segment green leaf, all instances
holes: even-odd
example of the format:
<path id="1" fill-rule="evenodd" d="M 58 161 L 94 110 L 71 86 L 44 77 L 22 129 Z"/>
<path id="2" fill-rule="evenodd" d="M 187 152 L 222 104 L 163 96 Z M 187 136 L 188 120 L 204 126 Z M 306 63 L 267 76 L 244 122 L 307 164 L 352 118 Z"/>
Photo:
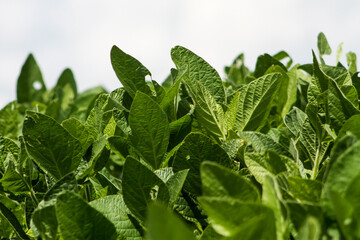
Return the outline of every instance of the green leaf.
<path id="1" fill-rule="evenodd" d="M 298 137 L 299 136 L 301 132 L 305 121 L 307 117 L 307 116 L 303 111 L 296 107 L 294 107 L 284 118 L 284 122 L 287 127 L 295 137 Z"/>
<path id="2" fill-rule="evenodd" d="M 233 171 L 216 163 L 210 162 L 203 162 L 201 165 L 201 171 L 202 193 L 203 196 L 223 197 L 231 197 L 243 201 L 255 202 L 259 200 L 260 196 L 258 191 L 253 184 L 249 181 Z"/>
<path id="3" fill-rule="evenodd" d="M 320 223 L 319 222 L 316 218 L 309 216 L 311 217 L 306 218 L 305 222 L 304 223 L 300 229 L 298 235 L 299 233 L 298 238 L 300 240 L 316 240 L 320 239 L 321 235 L 322 232 Z"/>
<path id="4" fill-rule="evenodd" d="M 51 204 L 44 204 L 40 203 L 38 207 L 33 211 L 31 219 L 31 224 L 34 226 L 36 230 L 43 239 L 57 239 L 55 238 L 59 235 L 58 232 L 58 222 L 56 216 L 56 214 L 55 205 Z M 34 229 L 34 227 L 31 228 Z"/>
<path id="5" fill-rule="evenodd" d="M 129 121 L 132 132 L 131 131 L 130 139 L 137 152 L 142 156 L 145 161 L 151 165 L 154 169 L 158 169 L 162 162 L 168 146 L 170 133 L 168 120 L 166 115 L 157 103 L 144 93 L 138 92 L 136 94 L 130 110 Z"/>
<path id="6" fill-rule="evenodd" d="M 126 206 L 124 201 L 122 195 L 114 195 L 110 196 L 106 196 L 103 198 L 95 200 L 89 203 L 91 207 L 95 208 L 98 211 L 104 215 L 108 220 L 112 222 L 116 229 L 118 235 L 127 239 L 138 240 L 142 239 L 141 235 L 142 231 L 141 227 L 133 223 L 133 221 L 129 215 L 129 211 Z"/>
<path id="7" fill-rule="evenodd" d="M 331 190 L 335 191 L 341 194 L 345 192 L 347 188 L 352 181 L 360 172 L 360 141 L 358 141 L 347 149 L 344 153 L 340 155 L 332 165 L 330 169 L 325 183 L 323 192 Z"/>
<path id="8" fill-rule="evenodd" d="M 349 119 L 352 115 L 360 114 L 360 112 L 346 97 L 337 84 L 333 79 L 329 83 L 328 104 L 328 108 L 329 116 L 331 123 L 331 124 L 334 128 L 336 132 L 337 131 L 341 128 L 345 121 L 345 120 Z"/>
<path id="9" fill-rule="evenodd" d="M 294 198 L 299 201 L 305 201 L 309 202 L 318 203 L 320 200 L 322 188 L 322 183 L 318 181 L 296 177 L 290 177 L 286 180 L 288 181 L 289 190 Z"/>
<path id="10" fill-rule="evenodd" d="M 174 121 L 177 119 L 178 99 L 179 88 L 181 83 L 183 71 L 177 77 L 175 83 L 167 90 L 165 95 L 161 102 L 160 101 L 160 106 L 168 116 L 168 117 L 170 121 Z"/>
<path id="11" fill-rule="evenodd" d="M 359 129 L 360 123 L 360 115 L 358 114 L 356 115 L 354 115 L 345 121 L 338 134 L 337 137 L 339 139 L 344 136 L 348 133 L 350 132 L 360 139 L 360 127 Z"/>
<path id="12" fill-rule="evenodd" d="M 111 118 L 113 115 L 113 111 L 114 109 L 118 109 L 122 110 L 124 107 L 120 105 L 120 104 L 116 102 L 107 94 L 100 94 L 98 98 L 96 100 L 95 104 L 90 113 L 86 121 L 85 125 L 88 129 L 91 135 L 96 136 L 96 139 L 100 137 L 104 134 L 104 130 L 109 122 Z"/>
<path id="13" fill-rule="evenodd" d="M 70 172 L 76 170 L 80 162 L 81 158 L 82 147 L 80 142 L 69 134 L 64 128 L 53 119 L 43 114 L 28 111 L 24 122 L 23 131 L 26 148 L 31 158 L 43 169 L 56 179 L 58 179 Z"/>
<path id="14" fill-rule="evenodd" d="M 116 239 L 116 230 L 113 224 L 101 213 L 94 208 L 90 206 L 82 199 L 77 195 L 71 192 L 67 191 L 57 197 L 56 204 L 56 214 L 59 225 L 61 236 L 65 239 Z"/>
<path id="15" fill-rule="evenodd" d="M 13 162 L 9 162 L 8 166 L 1 179 L 0 180 L 0 187 L 2 191 L 9 192 L 17 194 L 22 193 L 29 193 L 30 190 L 29 187 L 25 181 L 22 177 L 15 169 L 14 163 Z"/>
<path id="16" fill-rule="evenodd" d="M 155 202 L 149 206 L 147 221 L 147 226 L 146 239 L 151 240 L 196 240 L 195 236 L 180 218 L 173 213 L 165 205 L 158 203 L 160 202 Z"/>
<path id="17" fill-rule="evenodd" d="M 87 126 L 82 123 L 77 119 L 72 117 L 63 121 L 61 124 L 71 135 L 79 141 L 82 147 L 82 156 L 84 155 L 87 150 L 96 139 L 96 136 L 92 135 L 88 126 Z"/>
<path id="18" fill-rule="evenodd" d="M 24 210 L 22 206 L 18 203 L 16 201 L 12 200 L 6 196 L 0 195 L 0 221 L 1 225 L 0 232 L 2 237 L 12 236 L 11 235 L 12 231 L 15 231 L 17 236 L 21 237 L 21 239 L 30 239 L 30 238 L 24 231 L 25 228 L 26 230 L 26 223 L 23 214 Z M 14 229 L 10 231 L 10 225 Z"/>
<path id="19" fill-rule="evenodd" d="M 167 187 L 169 191 L 169 204 L 174 204 L 180 195 L 182 189 L 188 173 L 190 171 L 186 169 L 175 173 L 165 182 Z"/>
<path id="20" fill-rule="evenodd" d="M 216 162 L 222 165 L 226 166 L 230 166 L 230 161 L 229 157 L 225 151 L 218 145 L 206 136 L 202 134 L 198 133 L 190 133 L 185 139 L 177 151 L 175 157 L 173 164 L 174 173 L 186 169 L 190 169 L 186 180 L 184 186 L 185 189 L 196 195 L 200 195 L 201 193 L 200 166 L 203 161 L 209 161 Z"/>
<path id="21" fill-rule="evenodd" d="M 276 228 L 276 233 L 277 239 L 288 239 L 289 237 L 289 223 L 287 219 L 283 216 L 282 196 L 279 185 L 275 178 L 269 175 L 266 175 L 264 181 L 263 186 L 262 199 L 262 203 L 273 210 L 275 220 Z"/>
<path id="22" fill-rule="evenodd" d="M 349 71 L 353 74 L 357 72 L 357 57 L 355 53 L 353 52 L 348 52 L 346 55 L 347 63 L 349 67 Z"/>
<path id="23" fill-rule="evenodd" d="M 14 139 L 16 139 L 18 135 L 21 120 L 18 109 L 18 105 L 16 101 L 15 101 L 8 103 L 4 108 L 0 110 L 0 135 L 4 137 L 8 137 Z"/>
<path id="24" fill-rule="evenodd" d="M 253 221 L 255 221 L 259 218 L 264 218 L 266 224 L 266 228 L 262 229 L 263 233 L 260 235 L 266 236 L 270 239 L 276 239 L 276 235 L 273 211 L 269 208 L 265 206 L 258 203 L 247 203 L 237 200 L 231 198 L 219 197 L 199 197 L 198 199 L 201 205 L 209 217 L 209 221 L 211 225 L 219 234 L 230 237 L 236 235 L 238 231 L 242 231 L 242 225 L 250 226 L 246 223 Z"/>
<path id="25" fill-rule="evenodd" d="M 268 115 L 270 111 L 271 104 L 276 92 L 277 92 L 280 81 L 282 75 L 278 73 L 269 74 L 255 80 L 239 89 L 240 95 L 237 116 L 236 114 L 235 130 L 240 132 L 241 131 L 250 131 L 259 129 L 263 126 Z"/>
<path id="26" fill-rule="evenodd" d="M 123 195 L 126 205 L 133 214 L 138 218 L 143 221 L 145 218 L 148 204 L 153 200 L 157 199 L 162 201 L 166 203 L 169 201 L 169 192 L 165 183 L 150 170 L 145 166 L 135 159 L 131 157 L 127 157 L 125 163 L 123 172 L 122 185 Z"/>
<path id="27" fill-rule="evenodd" d="M 42 102 L 43 98 L 43 94 L 46 90 L 46 88 L 40 69 L 35 60 L 35 59 L 31 53 L 26 60 L 21 70 L 20 76 L 17 81 L 17 102 L 22 103 L 36 101 Z"/>
<path id="28" fill-rule="evenodd" d="M 335 65 L 338 65 L 342 54 L 343 48 L 343 42 L 342 42 L 338 45 L 336 58 Z"/>
<path id="29" fill-rule="evenodd" d="M 215 99 L 205 87 L 199 82 L 197 89 L 197 93 L 195 97 L 196 106 L 195 109 L 195 115 L 200 124 L 205 128 L 212 134 L 221 139 L 224 140 L 226 139 L 227 130 L 226 127 L 226 123 L 223 109 L 222 109 L 221 105 L 216 102 Z"/>
<path id="30" fill-rule="evenodd" d="M 70 88 L 73 93 L 75 98 L 76 98 L 77 92 L 77 87 L 75 79 L 73 74 L 71 70 L 71 69 L 68 68 L 64 70 L 58 80 L 56 86 L 58 88 L 62 88 L 66 86 L 67 85 L 69 85 Z"/>
<path id="31" fill-rule="evenodd" d="M 117 46 L 113 46 L 111 50 L 111 63 L 116 74 L 121 83 L 132 98 L 134 98 L 137 91 L 140 91 L 146 94 L 151 95 L 151 91 L 145 81 L 145 77 L 148 75 L 151 76 L 150 71 L 137 60 L 131 56 L 120 50 Z"/>
<path id="32" fill-rule="evenodd" d="M 266 150 L 271 150 L 278 153 L 278 154 L 286 156 L 291 157 L 291 155 L 288 150 L 283 146 L 280 144 L 276 142 L 270 137 L 264 134 L 257 132 L 245 131 L 247 132 L 242 132 L 238 134 L 240 138 L 247 142 L 247 144 L 251 144 L 251 145 L 257 152 L 261 153 L 265 151 Z"/>
<path id="33" fill-rule="evenodd" d="M 189 83 L 191 88 L 194 89 L 198 83 L 201 83 L 206 89 L 214 98 L 217 103 L 226 103 L 226 97 L 225 92 L 222 81 L 219 75 L 216 70 L 212 67 L 204 60 L 189 50 L 185 48 L 180 46 L 175 46 L 171 51 L 171 57 L 176 66 L 179 71 L 186 70 L 183 77 L 186 82 Z"/>
<path id="34" fill-rule="evenodd" d="M 285 71 L 287 71 L 286 67 L 279 61 L 275 58 L 273 57 L 268 54 L 266 54 L 259 56 L 257 59 L 254 75 L 257 78 L 262 77 L 268 69 L 269 67 L 274 66 L 274 65 L 279 66 Z"/>
<path id="35" fill-rule="evenodd" d="M 81 122 L 85 121 L 94 105 L 95 101 L 101 93 L 106 93 L 105 89 L 101 87 L 95 87 L 85 91 L 80 94 L 78 94 L 72 108 L 71 114 L 70 116 L 78 118 Z"/>
<path id="36" fill-rule="evenodd" d="M 300 176 L 300 172 L 299 172 L 298 168 L 293 160 L 285 156 L 282 156 L 272 151 L 268 151 L 263 155 L 256 153 L 245 153 L 245 163 L 249 170 L 254 176 L 257 181 L 262 184 L 264 183 L 266 175 L 270 175 L 275 176 L 279 174 L 284 172 L 289 175 L 296 176 Z"/>
<path id="37" fill-rule="evenodd" d="M 324 34 L 325 33 L 320 32 L 318 35 L 317 40 L 317 45 L 319 52 L 320 56 L 322 57 L 324 55 L 330 55 L 332 51 L 326 38 Z"/>
<path id="38" fill-rule="evenodd" d="M 185 137 L 191 132 L 191 125 L 193 118 L 188 114 L 184 116 L 175 121 L 174 121 L 169 124 L 170 136 L 168 149 L 172 149 L 173 148 L 177 145 L 182 142 Z"/>
<path id="39" fill-rule="evenodd" d="M 87 163 L 85 169 L 80 171 L 78 174 L 78 178 L 83 178 L 88 175 L 91 175 L 98 172 L 99 171 L 104 167 L 105 167 L 106 163 L 108 160 L 110 155 L 110 151 L 106 148 L 106 142 L 107 144 L 106 137 L 102 136 L 92 145 L 91 154 L 90 158 Z"/>

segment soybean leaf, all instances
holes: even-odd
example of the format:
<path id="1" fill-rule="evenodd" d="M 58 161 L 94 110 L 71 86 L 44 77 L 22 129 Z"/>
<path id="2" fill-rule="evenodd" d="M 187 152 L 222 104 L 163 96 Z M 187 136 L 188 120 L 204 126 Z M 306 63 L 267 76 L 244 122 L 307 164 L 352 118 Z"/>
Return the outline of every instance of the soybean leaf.
<path id="1" fill-rule="evenodd" d="M 36 101 L 43 102 L 43 94 L 46 90 L 46 88 L 39 66 L 38 66 L 34 57 L 31 53 L 26 60 L 21 70 L 20 76 L 17 81 L 17 102 L 22 103 Z"/>
<path id="2" fill-rule="evenodd" d="M 347 63 L 349 67 L 349 71 L 352 73 L 356 73 L 357 71 L 357 58 L 355 53 L 353 52 L 348 52 L 346 55 Z"/>
<path id="3" fill-rule="evenodd" d="M 154 169 L 158 169 L 162 162 L 169 143 L 169 133 L 170 135 L 168 119 L 166 115 L 157 103 L 144 93 L 138 92 L 136 94 L 130 110 L 129 120 L 130 126 L 132 131 L 130 137 L 133 146 L 146 162 L 150 164 Z"/>
<path id="4" fill-rule="evenodd" d="M 5 107 L 0 110 L 0 135 L 4 137 L 8 137 L 14 139 L 16 139 L 18 135 L 21 121 L 21 118 L 18 109 L 18 105 L 16 101 L 15 101 L 8 103 Z"/>
<path id="5" fill-rule="evenodd" d="M 323 55 L 330 55 L 332 51 L 326 38 L 324 34 L 325 33 L 320 32 L 318 35 L 317 41 L 317 45 L 321 59 L 323 65 L 324 64 L 324 60 L 322 58 Z"/>
<path id="6" fill-rule="evenodd" d="M 199 81 L 214 98 L 217 103 L 225 103 L 226 99 L 225 92 L 222 81 L 219 75 L 216 70 L 212 67 L 204 60 L 189 50 L 185 48 L 180 46 L 175 46 L 171 51 L 171 56 L 173 61 L 180 72 L 185 69 L 186 71 L 183 77 L 187 83 L 191 83 L 190 87 L 194 90 L 196 86 Z"/>
<path id="7" fill-rule="evenodd" d="M 281 74 L 277 73 L 269 74 L 255 80 L 239 89 L 240 95 L 237 116 L 236 114 L 235 131 L 247 131 L 256 130 L 262 127 L 270 111 L 270 107 L 278 88 L 280 82 Z"/>
<path id="8" fill-rule="evenodd" d="M 122 195 L 113 195 L 109 196 L 102 198 L 95 200 L 89 203 L 91 207 L 95 208 L 95 209 L 103 214 L 108 220 L 112 222 L 115 227 L 116 231 L 118 235 L 127 239 L 138 240 L 142 239 L 141 235 L 143 230 L 140 226 L 135 224 L 129 215 L 129 211 L 126 206 L 124 201 Z"/>
<path id="9" fill-rule="evenodd" d="M 132 98 L 135 98 L 136 91 L 140 91 L 146 94 L 151 95 L 151 91 L 145 81 L 145 77 L 148 75 L 152 76 L 151 75 L 150 71 L 137 60 L 131 56 L 120 50 L 117 46 L 113 46 L 111 50 L 111 63 L 116 74 L 121 83 Z"/>
<path id="10" fill-rule="evenodd" d="M 226 123 L 223 109 L 222 109 L 221 105 L 216 102 L 214 97 L 210 93 L 200 82 L 197 86 L 197 93 L 195 97 L 196 106 L 195 109 L 195 113 L 196 117 L 200 124 L 212 134 L 224 141 L 226 138 L 227 131 L 226 127 Z"/>
<path id="11" fill-rule="evenodd" d="M 56 215 L 61 235 L 65 239 L 103 239 L 101 238 L 110 239 L 116 239 L 116 230 L 114 226 L 104 215 L 88 204 L 82 199 L 77 195 L 71 192 L 67 191 L 57 197 L 55 208 L 56 208 Z"/>
<path id="12" fill-rule="evenodd" d="M 27 151 L 33 160 L 43 169 L 56 179 L 58 179 L 77 168 L 80 162 L 81 158 L 82 147 L 80 142 L 69 134 L 62 126 L 53 119 L 43 114 L 28 111 L 24 122 L 23 133 L 25 143 Z"/>
<path id="13" fill-rule="evenodd" d="M 231 170 L 216 163 L 206 161 L 201 164 L 201 173 L 202 191 L 202 195 L 205 196 L 231 197 L 240 200 L 244 201 L 255 202 L 260 199 L 258 191 L 252 183 L 235 172 Z"/>
<path id="14" fill-rule="evenodd" d="M 242 231 L 242 225 L 250 226 L 246 223 L 253 221 L 255 221 L 259 218 L 264 218 L 267 227 L 263 229 L 264 233 L 261 233 L 265 236 L 269 237 L 269 239 L 275 239 L 276 237 L 274 218 L 274 215 L 271 209 L 265 206 L 258 203 L 247 203 L 237 200 L 231 198 L 215 197 L 199 197 L 198 199 L 201 205 L 209 217 L 209 221 L 212 227 L 220 234 L 229 237 L 236 235 L 238 231 Z"/>
<path id="15" fill-rule="evenodd" d="M 219 163 L 225 166 L 230 166 L 230 161 L 229 157 L 225 151 L 218 145 L 206 136 L 202 134 L 198 133 L 190 133 L 184 140 L 180 147 L 177 150 L 173 164 L 173 168 L 174 172 L 186 169 L 190 169 L 186 180 L 184 186 L 185 189 L 196 195 L 200 195 L 201 191 L 200 168 L 202 161 L 210 161 Z"/>
<path id="16" fill-rule="evenodd" d="M 153 200 L 158 199 L 166 203 L 169 201 L 169 192 L 165 183 L 150 170 L 142 164 L 137 160 L 131 157 L 127 157 L 124 167 L 124 171 L 122 181 L 122 187 L 124 200 L 126 205 L 133 214 L 138 218 L 143 221 L 145 218 L 148 204 Z"/>
<path id="17" fill-rule="evenodd" d="M 149 206 L 147 221 L 147 229 L 146 238 L 150 240 L 170 240 L 168 239 L 177 240 L 182 240 L 184 239 L 195 240 L 195 236 L 180 218 L 173 213 L 164 205 L 158 202 L 155 202 Z"/>
<path id="18" fill-rule="evenodd" d="M 360 172 L 360 141 L 358 141 L 341 154 L 341 155 L 337 157 L 336 161 L 332 164 L 331 168 L 328 173 L 323 192 L 331 190 L 335 191 L 341 194 L 343 194 L 348 186 L 352 181 Z"/>

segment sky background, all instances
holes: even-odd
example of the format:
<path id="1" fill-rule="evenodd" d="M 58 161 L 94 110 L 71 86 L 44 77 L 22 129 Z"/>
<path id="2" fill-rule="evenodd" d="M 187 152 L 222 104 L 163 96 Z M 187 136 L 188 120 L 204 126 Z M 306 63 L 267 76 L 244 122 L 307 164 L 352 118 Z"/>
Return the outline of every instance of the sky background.
<path id="1" fill-rule="evenodd" d="M 61 73 L 67 67 L 72 69 L 78 84 L 79 92 L 101 84 L 109 91 L 122 86 L 113 71 L 110 61 L 110 49 L 114 45 L 136 58 L 151 71 L 153 80 L 162 82 L 174 66 L 170 57 L 170 49 L 179 44 L 191 50 L 206 60 L 223 76 L 224 65 L 229 65 L 239 53 L 244 52 L 246 64 L 253 70 L 257 56 L 265 53 L 274 54 L 281 50 L 287 51 L 293 58 L 296 63 L 307 63 L 311 61 L 311 49 L 316 49 L 317 34 L 322 31 L 326 35 L 333 50 L 333 57 L 325 58 L 329 64 L 334 64 L 337 45 L 344 41 L 343 54 L 351 50 L 360 55 L 360 35 L 357 27 L 360 22 L 360 1 L 316 0 L 311 1 L 289 0 L 253 0 L 249 1 L 233 0 L 134 0 L 130 1 L 114 0 L 99 1 L 91 0 L 67 0 L 57 1 L 35 0 L 10 1 L 0 0 L 0 108 L 10 101 L 16 100 L 16 83 L 21 67 L 29 53 L 33 53 L 42 71 L 47 88 L 53 87 Z"/>

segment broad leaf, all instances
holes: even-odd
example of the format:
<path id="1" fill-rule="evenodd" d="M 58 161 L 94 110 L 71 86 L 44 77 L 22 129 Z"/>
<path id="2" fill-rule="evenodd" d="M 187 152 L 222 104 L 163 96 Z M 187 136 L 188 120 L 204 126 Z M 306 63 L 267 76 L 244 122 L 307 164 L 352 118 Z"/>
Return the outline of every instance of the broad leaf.
<path id="1" fill-rule="evenodd" d="M 145 166 L 137 160 L 131 157 L 127 157 L 124 167 L 124 174 L 122 180 L 122 185 L 123 195 L 125 203 L 128 208 L 135 216 L 141 220 L 145 220 L 148 204 L 153 200 L 158 199 L 166 203 L 169 201 L 169 192 L 165 183 L 150 170 Z"/>
<path id="2" fill-rule="evenodd" d="M 57 179 L 58 179 L 70 172 L 76 170 L 81 160 L 82 147 L 80 142 L 76 139 L 58 123 L 54 119 L 42 114 L 28 111 L 24 123 L 23 132 L 26 148 L 32 159 L 43 169 Z"/>
<path id="3" fill-rule="evenodd" d="M 116 239 L 116 230 L 113 224 L 101 213 L 92 207 L 77 195 L 71 192 L 67 191 L 57 197 L 56 204 L 56 215 L 61 235 L 65 239 Z"/>
<path id="4" fill-rule="evenodd" d="M 167 116 L 156 102 L 145 94 L 140 92 L 137 92 L 130 110 L 129 121 L 132 132 L 131 131 L 130 139 L 137 152 L 141 155 L 143 159 L 155 169 L 159 168 L 162 162 L 169 143 L 169 134 L 170 134 Z"/>

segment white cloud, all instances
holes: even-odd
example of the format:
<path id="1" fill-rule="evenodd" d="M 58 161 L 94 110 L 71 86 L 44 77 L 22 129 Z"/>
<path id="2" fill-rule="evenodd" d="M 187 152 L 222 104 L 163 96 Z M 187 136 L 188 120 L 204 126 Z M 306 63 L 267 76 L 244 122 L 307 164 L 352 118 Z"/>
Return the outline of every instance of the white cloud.
<path id="1" fill-rule="evenodd" d="M 344 52 L 351 50 L 360 53 L 357 49 L 360 36 L 354 27 L 360 17 L 357 13 L 359 3 L 352 1 L 343 2 L 331 0 L 324 5 L 323 1 L 256 0 L 252 1 L 220 0 L 198 0 L 168 1 L 164 0 L 144 1 L 118 1 L 114 0 L 102 1 L 74 1 L 68 0 L 53 2 L 36 0 L 32 1 L 0 1 L 0 106 L 4 106 L 9 101 L 15 99 L 15 87 L 20 68 L 28 53 L 33 52 L 43 72 L 47 85 L 53 86 L 62 70 L 67 67 L 72 68 L 77 79 L 80 91 L 102 83 L 109 91 L 121 85 L 112 70 L 109 58 L 110 47 L 115 44 L 138 59 L 151 70 L 154 80 L 162 81 L 173 66 L 170 56 L 170 49 L 176 45 L 182 45 L 192 50 L 209 62 L 222 74 L 224 65 L 228 64 L 241 52 L 245 52 L 247 65 L 254 66 L 257 56 L 265 52 L 274 53 L 283 49 L 289 52 L 297 62 L 311 62 L 311 48 L 316 48 L 316 36 L 321 30 L 326 34 L 334 51 L 340 42 L 344 41 Z"/>

